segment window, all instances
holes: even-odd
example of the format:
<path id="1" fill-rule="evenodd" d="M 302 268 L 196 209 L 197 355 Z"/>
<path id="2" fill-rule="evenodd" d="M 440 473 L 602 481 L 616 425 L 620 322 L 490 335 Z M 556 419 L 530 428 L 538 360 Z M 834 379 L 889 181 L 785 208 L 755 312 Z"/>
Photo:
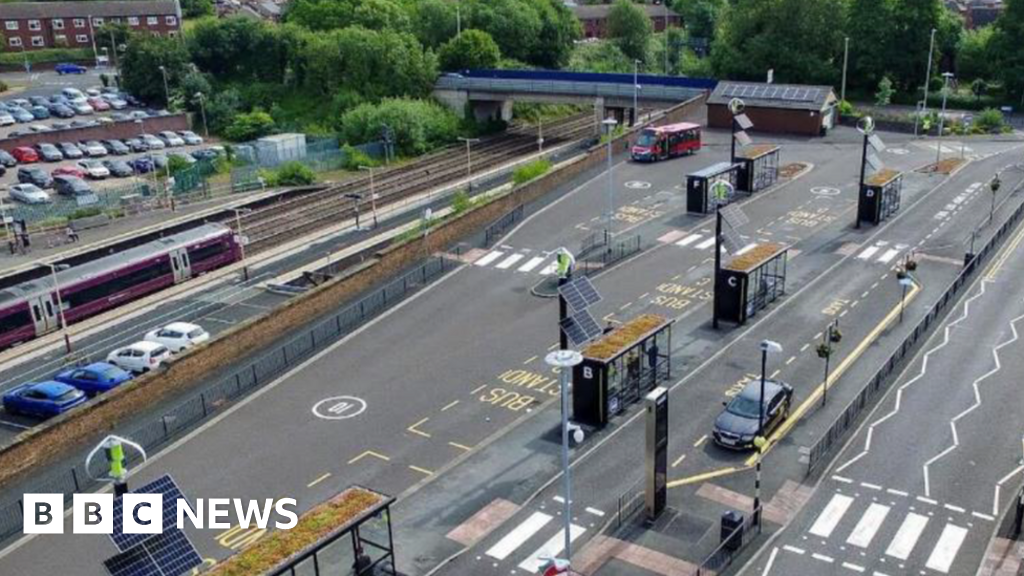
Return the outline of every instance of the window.
<path id="1" fill-rule="evenodd" d="M 38 20 L 29 20 L 28 23 L 29 30 L 36 31 L 42 30 L 41 29 L 41 22 Z"/>
<path id="2" fill-rule="evenodd" d="M 100 17 L 94 17 L 92 20 L 94 28 L 95 27 L 99 27 L 103 26 L 104 22 L 104 18 Z"/>
<path id="3" fill-rule="evenodd" d="M 17 21 L 7 20 L 9 21 L 5 21 L 5 28 L 8 30 L 18 30 L 19 28 L 19 22 Z"/>
<path id="4" fill-rule="evenodd" d="M 137 17 L 128 17 L 128 21 L 129 25 L 134 26 L 138 26 L 139 24 L 139 18 Z"/>
<path id="5" fill-rule="evenodd" d="M 64 28 L 64 23 L 63 19 L 52 19 L 51 22 L 53 29 L 58 30 L 63 30 Z"/>
<path id="6" fill-rule="evenodd" d="M 30 326 L 32 324 L 32 320 L 28 310 L 20 310 L 22 311 L 12 312 L 0 317 L 0 335 Z"/>
<path id="7" fill-rule="evenodd" d="M 18 47 L 22 46 L 22 41 L 20 37 L 11 37 L 9 40 L 9 45 L 13 47 Z"/>
<path id="8" fill-rule="evenodd" d="M 31 42 L 32 46 L 37 47 L 41 47 L 45 45 L 44 38 L 41 36 L 34 36 L 31 38 Z"/>
<path id="9" fill-rule="evenodd" d="M 176 16 L 170 15 L 169 15 L 165 17 L 165 23 L 170 26 L 174 26 L 178 23 L 177 22 Z"/>
<path id="10" fill-rule="evenodd" d="M 89 41 L 88 35 L 80 34 L 76 36 L 76 42 L 81 43 L 88 43 Z"/>
<path id="11" fill-rule="evenodd" d="M 158 17 L 154 16 L 151 16 L 147 17 L 147 25 L 152 26 L 154 26 L 158 24 Z"/>
<path id="12" fill-rule="evenodd" d="M 84 19 L 80 18 L 77 18 L 73 19 L 73 24 L 75 28 L 84 28 L 86 24 Z"/>
<path id="13" fill-rule="evenodd" d="M 111 295 L 133 288 L 137 288 L 142 284 L 164 276 L 169 276 L 171 272 L 170 262 L 166 261 L 153 263 L 143 268 L 132 272 L 122 273 L 103 282 L 69 294 L 66 300 L 71 308 L 106 298 Z"/>

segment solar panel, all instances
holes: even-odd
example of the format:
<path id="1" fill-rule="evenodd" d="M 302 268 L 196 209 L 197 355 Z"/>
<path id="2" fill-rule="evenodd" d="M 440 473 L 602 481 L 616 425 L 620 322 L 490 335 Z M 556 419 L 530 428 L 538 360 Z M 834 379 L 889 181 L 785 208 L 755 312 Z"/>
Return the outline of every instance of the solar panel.
<path id="1" fill-rule="evenodd" d="M 885 145 L 881 139 L 875 134 L 871 134 L 868 138 L 869 143 L 877 152 L 881 152 L 885 150 Z"/>
<path id="2" fill-rule="evenodd" d="M 736 230 L 729 226 L 723 226 L 722 231 L 722 242 L 727 251 L 732 254 L 736 254 L 744 246 L 744 242 L 740 235 Z"/>
<path id="3" fill-rule="evenodd" d="M 560 326 L 575 346 L 582 346 L 602 333 L 602 330 L 593 317 L 588 311 L 584 310 L 560 321 Z"/>
<path id="4" fill-rule="evenodd" d="M 782 98 L 782 99 L 787 100 L 792 100 L 793 98 L 793 94 L 797 91 L 793 88 L 786 88 L 783 93 Z"/>
<path id="5" fill-rule="evenodd" d="M 821 92 L 821 89 L 808 89 L 806 97 L 806 101 L 814 101 L 818 99 Z"/>
<path id="6" fill-rule="evenodd" d="M 559 293 L 562 295 L 573 312 L 580 312 L 586 310 L 586 308 L 598 302 L 602 299 L 596 289 L 587 277 L 583 276 L 576 279 L 558 288 Z"/>
<path id="7" fill-rule="evenodd" d="M 202 559 L 183 531 L 175 528 L 154 536 L 141 545 L 147 550 L 163 576 L 179 576 L 202 564 Z"/>
<path id="8" fill-rule="evenodd" d="M 738 114 L 735 118 L 739 127 L 743 130 L 748 130 L 752 128 L 753 124 L 748 117 L 744 114 Z"/>
<path id="9" fill-rule="evenodd" d="M 869 153 L 866 158 L 869 165 L 875 170 L 879 170 L 883 167 L 883 163 L 878 157 L 878 156 L 872 153 Z"/>
<path id="10" fill-rule="evenodd" d="M 740 145 L 746 146 L 752 143 L 752 140 L 747 133 L 743 131 L 738 131 L 740 132 L 735 133 L 735 136 Z"/>
<path id="11" fill-rule="evenodd" d="M 177 500 L 184 497 L 178 486 L 169 475 L 165 475 L 150 483 L 138 489 L 132 491 L 133 493 L 154 494 L 163 494 L 163 527 L 167 529 L 176 525 L 176 512 Z M 122 522 L 123 502 L 122 498 L 115 498 L 114 505 L 114 520 L 113 533 L 109 536 L 119 551 L 125 552 L 154 535 L 146 534 L 125 534 L 121 532 L 123 526 Z"/>
<path id="12" fill-rule="evenodd" d="M 731 205 L 721 209 L 719 213 L 725 223 L 733 228 L 737 229 L 750 222 L 749 219 L 745 213 L 741 210 L 739 206 Z"/>

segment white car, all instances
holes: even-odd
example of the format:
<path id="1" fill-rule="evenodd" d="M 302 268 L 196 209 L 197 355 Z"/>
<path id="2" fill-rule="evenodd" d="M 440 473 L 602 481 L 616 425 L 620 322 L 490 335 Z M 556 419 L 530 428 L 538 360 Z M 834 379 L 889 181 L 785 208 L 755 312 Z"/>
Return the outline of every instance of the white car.
<path id="1" fill-rule="evenodd" d="M 157 343 L 165 346 L 175 353 L 182 351 L 209 340 L 211 335 L 199 325 L 185 322 L 175 322 L 163 327 L 149 332 L 145 335 L 144 340 Z"/>
<path id="2" fill-rule="evenodd" d="M 28 183 L 14 185 L 10 187 L 10 197 L 15 200 L 28 204 L 43 204 L 51 202 L 50 196 L 36 185 Z"/>
<path id="3" fill-rule="evenodd" d="M 125 370 L 135 373 L 143 373 L 157 368 L 170 357 L 170 350 L 165 346 L 156 342 L 140 341 L 125 347 L 116 349 L 107 356 L 107 362 Z"/>
<path id="4" fill-rule="evenodd" d="M 92 87 L 94 88 L 88 88 L 85 92 L 86 95 L 90 97 L 97 97 L 101 96 L 101 92 L 99 88 L 98 88 Z"/>
<path id="5" fill-rule="evenodd" d="M 185 145 L 185 141 L 182 138 L 172 131 L 161 131 L 158 135 L 166 144 L 168 146 L 181 146 Z"/>
<path id="6" fill-rule="evenodd" d="M 149 150 L 158 150 L 166 148 L 164 141 L 151 134 L 141 134 L 139 137 L 148 147 Z"/>
<path id="7" fill-rule="evenodd" d="M 186 145 L 199 145 L 203 143 L 203 138 L 199 136 L 192 131 L 188 130 L 183 131 L 179 131 L 178 133 Z"/>
<path id="8" fill-rule="evenodd" d="M 104 93 L 100 97 L 102 98 L 109 104 L 112 109 L 117 110 L 122 110 L 127 108 L 128 106 L 127 102 L 119 97 L 115 94 Z"/>
<path id="9" fill-rule="evenodd" d="M 37 133 L 54 131 L 51 127 L 41 124 L 33 124 L 28 127 L 30 131 Z"/>
<path id="10" fill-rule="evenodd" d="M 7 126 L 12 125 L 16 123 L 16 121 L 12 115 L 8 113 L 0 113 L 0 126 Z"/>
<path id="11" fill-rule="evenodd" d="M 93 114 L 95 111 L 87 102 L 83 101 L 73 101 L 68 104 L 76 114 L 82 115 L 86 115 Z"/>
<path id="12" fill-rule="evenodd" d="M 97 160 L 82 160 L 77 163 L 77 166 L 84 171 L 89 178 L 94 179 L 103 179 L 110 176 L 110 172 L 108 168 L 104 166 L 102 162 Z"/>
<path id="13" fill-rule="evenodd" d="M 107 155 L 108 153 L 107 149 L 100 142 L 93 140 L 80 142 L 78 146 L 84 153 L 91 157 L 102 157 Z"/>

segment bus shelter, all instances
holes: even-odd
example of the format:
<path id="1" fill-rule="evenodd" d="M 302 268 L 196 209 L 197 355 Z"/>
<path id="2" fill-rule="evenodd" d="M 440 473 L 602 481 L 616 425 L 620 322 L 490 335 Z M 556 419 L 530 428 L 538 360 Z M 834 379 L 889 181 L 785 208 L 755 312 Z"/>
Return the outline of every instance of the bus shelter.
<path id="1" fill-rule="evenodd" d="M 735 201 L 741 163 L 720 162 L 688 175 L 687 180 L 687 211 L 693 213 L 707 214 L 713 212 L 719 207 Z M 716 181 L 725 181 L 732 187 L 713 187 Z"/>
<path id="2" fill-rule="evenodd" d="M 604 427 L 611 417 L 623 411 L 629 404 L 636 402 L 670 376 L 671 326 L 673 320 L 652 314 L 644 314 L 624 323 L 582 349 L 583 362 L 573 368 L 573 420 L 581 424 L 597 427 Z"/>
<path id="3" fill-rule="evenodd" d="M 734 257 L 719 270 L 714 292 L 714 304 L 715 314 L 718 319 L 733 322 L 742 325 L 759 311 L 784 294 L 788 248 L 779 244 L 767 243 L 758 245 Z"/>
<path id="4" fill-rule="evenodd" d="M 874 173 L 870 178 L 866 179 L 861 188 L 858 206 L 858 222 L 866 222 L 877 225 L 899 210 L 901 198 L 903 176 L 902 172 L 890 169 L 883 169 Z"/>
<path id="5" fill-rule="evenodd" d="M 738 175 L 738 190 L 750 193 L 758 192 L 769 187 L 777 181 L 779 172 L 779 165 L 781 148 L 775 144 L 746 146 L 737 153 L 736 160 L 740 167 Z"/>

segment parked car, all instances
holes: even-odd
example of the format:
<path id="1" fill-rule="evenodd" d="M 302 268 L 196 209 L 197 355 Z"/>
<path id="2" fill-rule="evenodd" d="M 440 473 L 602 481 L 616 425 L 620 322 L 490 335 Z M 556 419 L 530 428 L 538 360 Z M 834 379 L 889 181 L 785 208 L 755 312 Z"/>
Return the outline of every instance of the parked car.
<path id="1" fill-rule="evenodd" d="M 12 115 L 9 112 L 5 111 L 0 113 L 0 126 L 8 126 L 12 125 L 16 123 L 16 121 Z"/>
<path id="2" fill-rule="evenodd" d="M 103 160 L 103 166 L 106 167 L 110 174 L 115 177 L 128 177 L 134 175 L 134 169 L 126 162 L 122 160 Z"/>
<path id="3" fill-rule="evenodd" d="M 85 171 L 78 167 L 73 165 L 74 166 L 64 166 L 56 168 L 51 172 L 51 176 L 55 178 L 55 186 L 57 181 L 57 176 L 71 176 L 84 179 L 86 175 Z"/>
<path id="4" fill-rule="evenodd" d="M 52 127 L 41 124 L 33 124 L 29 126 L 29 130 L 34 133 L 38 133 L 49 132 L 53 131 Z"/>
<path id="5" fill-rule="evenodd" d="M 0 165 L 0 177 L 2 177 L 6 175 L 8 169 L 4 166 Z"/>
<path id="6" fill-rule="evenodd" d="M 46 188 L 51 187 L 53 183 L 52 178 L 46 170 L 37 166 L 25 166 L 18 169 L 17 174 L 17 178 L 20 183 L 24 183 L 33 184 L 41 188 Z"/>
<path id="7" fill-rule="evenodd" d="M 129 154 L 131 151 L 129 147 L 119 140 L 115 139 L 110 139 L 102 141 L 103 146 L 112 154 L 121 155 Z"/>
<path id="8" fill-rule="evenodd" d="M 132 167 L 136 174 L 144 174 L 152 172 L 154 169 L 154 162 L 149 158 L 145 156 L 141 156 L 128 161 L 127 163 Z"/>
<path id="9" fill-rule="evenodd" d="M 128 102 L 123 99 L 119 96 L 115 94 L 103 94 L 100 96 L 113 110 L 125 110 L 128 106 Z"/>
<path id="10" fill-rule="evenodd" d="M 203 143 L 203 138 L 199 136 L 192 131 L 187 130 L 177 132 L 186 145 L 198 145 Z"/>
<path id="11" fill-rule="evenodd" d="M 163 169 L 167 167 L 169 163 L 168 157 L 162 153 L 157 153 L 153 154 L 148 154 L 147 156 L 153 163 L 155 169 Z"/>
<path id="12" fill-rule="evenodd" d="M 21 163 L 31 163 L 40 161 L 37 153 L 33 148 L 26 146 L 21 146 L 13 149 L 11 153 L 16 160 Z"/>
<path id="13" fill-rule="evenodd" d="M 16 98 L 11 101 L 12 104 L 23 109 L 27 109 L 31 106 L 31 102 L 29 100 L 22 98 Z"/>
<path id="14" fill-rule="evenodd" d="M 98 123 L 94 120 L 75 120 L 70 123 L 72 128 L 79 127 L 89 127 L 98 126 Z"/>
<path id="15" fill-rule="evenodd" d="M 167 146 L 181 146 L 185 145 L 185 141 L 176 133 L 168 130 L 169 131 L 161 131 L 158 135 L 160 139 L 164 141 Z"/>
<path id="16" fill-rule="evenodd" d="M 788 384 L 773 380 L 765 380 L 764 385 L 763 408 L 761 393 L 761 379 L 754 379 L 746 384 L 740 393 L 725 404 L 725 408 L 715 420 L 712 433 L 713 439 L 718 445 L 732 449 L 748 449 L 753 447 L 758 431 L 760 415 L 762 410 L 764 414 L 764 428 L 761 434 L 766 438 L 777 427 L 788 418 L 792 402 L 793 388 Z"/>
<path id="17" fill-rule="evenodd" d="M 50 118 L 50 113 L 47 107 L 40 105 L 36 105 L 29 109 L 29 111 L 35 119 L 40 120 L 46 119 Z"/>
<path id="18" fill-rule="evenodd" d="M 132 152 L 143 152 L 148 151 L 149 148 L 148 145 L 139 138 L 132 138 L 124 141 L 125 144 L 129 147 Z"/>
<path id="19" fill-rule="evenodd" d="M 87 99 L 87 103 L 96 111 L 101 111 L 99 112 L 107 111 L 111 109 L 111 105 L 105 100 L 96 96 Z"/>
<path id="20" fill-rule="evenodd" d="M 149 150 L 161 150 L 167 147 L 164 141 L 151 134 L 141 134 L 140 139 L 147 145 Z"/>
<path id="21" fill-rule="evenodd" d="M 28 99 L 30 103 L 33 107 L 36 106 L 44 106 L 48 103 L 48 99 L 45 97 L 36 95 L 38 96 L 30 96 Z"/>
<path id="22" fill-rule="evenodd" d="M 9 190 L 10 198 L 28 204 L 45 204 L 51 201 L 50 196 L 43 190 L 34 184 L 28 183 L 12 185 Z"/>
<path id="23" fill-rule="evenodd" d="M 99 141 L 93 140 L 80 142 L 79 145 L 83 152 L 90 157 L 102 157 L 108 154 L 107 150 Z"/>
<path id="24" fill-rule="evenodd" d="M 170 357 L 170 350 L 165 346 L 156 342 L 140 341 L 125 347 L 116 349 L 108 355 L 107 362 L 134 373 L 142 373 L 157 369 L 162 363 Z"/>
<path id="25" fill-rule="evenodd" d="M 55 66 L 55 70 L 59 75 L 70 74 L 85 74 L 87 71 L 86 67 L 77 64 L 69 63 L 60 63 Z"/>
<path id="26" fill-rule="evenodd" d="M 57 145 L 66 159 L 81 159 L 84 155 L 83 151 L 75 144 L 71 142 L 62 142 Z"/>
<path id="27" fill-rule="evenodd" d="M 146 112 L 139 110 L 135 110 L 128 113 L 128 118 L 132 120 L 146 119 L 150 116 Z"/>
<path id="28" fill-rule="evenodd" d="M 94 193 L 93 189 L 80 177 L 73 175 L 56 175 L 54 178 L 54 190 L 60 195 L 75 197 L 78 196 L 85 196 Z"/>
<path id="29" fill-rule="evenodd" d="M 173 151 L 166 154 L 170 157 L 176 157 L 181 159 L 185 161 L 189 165 L 196 163 L 198 161 L 192 155 L 186 152 L 178 151 Z"/>
<path id="30" fill-rule="evenodd" d="M 47 106 L 51 116 L 61 118 L 72 118 L 75 114 L 73 110 L 65 104 L 61 103 L 52 103 Z"/>
<path id="31" fill-rule="evenodd" d="M 49 143 L 40 143 L 36 145 L 36 149 L 43 161 L 50 162 L 56 162 L 64 160 L 64 156 L 57 147 Z"/>
<path id="32" fill-rule="evenodd" d="M 35 116 L 27 110 L 19 107 L 19 108 L 11 111 L 11 114 L 17 122 L 22 123 L 27 122 L 31 122 L 35 120 Z"/>
<path id="33" fill-rule="evenodd" d="M 213 160 L 217 158 L 220 154 L 215 150 L 211 148 L 204 148 L 191 151 L 190 154 L 197 160 Z"/>
<path id="34" fill-rule="evenodd" d="M 87 115 L 92 114 L 96 111 L 85 101 L 71 101 L 69 104 L 76 114 L 83 115 Z"/>
<path id="35" fill-rule="evenodd" d="M 134 378 L 131 373 L 110 363 L 104 362 L 95 362 L 87 365 L 63 371 L 55 376 L 54 380 L 71 386 L 83 392 L 90 397 L 108 391 Z"/>
<path id="36" fill-rule="evenodd" d="M 182 322 L 174 322 L 163 327 L 149 332 L 145 335 L 144 340 L 161 344 L 176 353 L 209 340 L 210 336 L 208 332 L 200 326 L 192 323 Z"/>
<path id="37" fill-rule="evenodd" d="M 114 120 L 111 118 L 106 116 L 96 117 L 95 122 L 101 125 L 105 125 L 114 124 Z"/>
<path id="38" fill-rule="evenodd" d="M 69 124 L 62 122 L 53 122 L 50 126 L 54 132 L 55 131 L 64 130 L 70 127 Z"/>
<path id="39" fill-rule="evenodd" d="M 77 99 L 81 99 L 84 100 L 85 96 L 79 89 L 71 87 L 67 87 L 61 90 L 60 94 L 69 101 L 73 101 Z"/>
<path id="40" fill-rule="evenodd" d="M 88 97 L 99 97 L 102 93 L 100 87 L 91 87 L 85 90 L 85 95 Z"/>
<path id="41" fill-rule="evenodd" d="M 0 165 L 7 167 L 12 167 L 16 165 L 18 160 L 8 152 L 4 150 L 0 150 Z"/>
<path id="42" fill-rule="evenodd" d="M 128 120 L 127 114 L 120 112 L 112 112 L 109 117 L 116 122 L 124 121 Z"/>
<path id="43" fill-rule="evenodd" d="M 49 101 L 53 103 L 57 103 L 66 104 L 68 100 L 63 94 L 57 93 L 49 96 Z"/>
<path id="44" fill-rule="evenodd" d="M 87 401 L 87 397 L 84 392 L 70 385 L 55 381 L 47 381 L 38 383 L 29 383 L 18 386 L 5 393 L 3 397 L 4 410 L 12 414 L 19 414 L 41 418 L 47 418 L 59 415 Z"/>
<path id="45" fill-rule="evenodd" d="M 110 176 L 110 172 L 102 161 L 89 159 L 78 161 L 77 166 L 83 170 L 88 178 L 95 179 L 103 179 Z"/>

